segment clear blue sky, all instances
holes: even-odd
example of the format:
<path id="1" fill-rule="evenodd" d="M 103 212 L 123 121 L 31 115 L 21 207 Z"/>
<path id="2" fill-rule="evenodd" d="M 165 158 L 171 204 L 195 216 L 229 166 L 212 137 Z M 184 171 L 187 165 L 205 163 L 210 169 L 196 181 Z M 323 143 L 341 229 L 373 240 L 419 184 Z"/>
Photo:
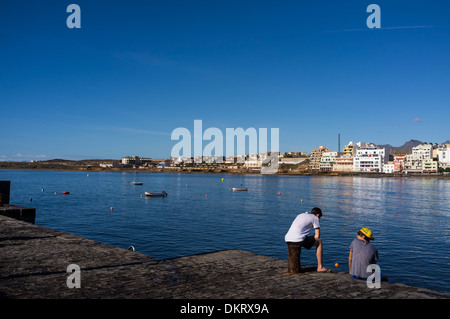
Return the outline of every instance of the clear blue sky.
<path id="1" fill-rule="evenodd" d="M 349 141 L 361 141 L 398 146 L 411 139 L 440 143 L 450 139 L 450 1 L 398 1 L 394 0 L 314 1 L 160 1 L 41 0 L 37 1 L 0 1 L 0 160 L 112 158 L 135 155 L 157 158 L 168 157 L 175 142 L 169 137 L 176 127 L 185 127 L 193 131 L 194 119 L 203 120 L 203 128 L 216 127 L 224 132 L 227 127 L 280 128 L 280 151 L 307 151 L 322 144 L 337 151 L 337 134 L 341 133 L 341 148 Z M 81 29 L 68 29 L 66 7 L 73 2 L 81 7 Z M 366 7 L 373 2 L 381 7 L 381 29 L 368 29 Z"/>

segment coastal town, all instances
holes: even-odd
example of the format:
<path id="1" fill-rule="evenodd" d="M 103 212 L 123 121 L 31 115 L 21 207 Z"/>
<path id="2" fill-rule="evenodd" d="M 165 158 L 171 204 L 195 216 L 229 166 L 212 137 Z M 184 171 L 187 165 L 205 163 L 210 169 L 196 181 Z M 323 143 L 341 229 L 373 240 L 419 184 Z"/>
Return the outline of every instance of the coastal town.
<path id="1" fill-rule="evenodd" d="M 269 163 L 268 159 L 278 158 L 278 174 L 308 174 L 343 175 L 363 173 L 368 174 L 389 174 L 409 176 L 414 175 L 450 175 L 450 141 L 441 144 L 423 142 L 411 140 L 402 147 L 392 147 L 388 145 L 377 145 L 373 143 L 351 142 L 344 146 L 342 151 L 333 151 L 323 145 L 312 149 L 310 153 L 304 152 L 263 153 L 226 157 L 198 157 L 184 158 L 180 157 L 163 159 L 135 156 L 126 156 L 119 160 L 87 160 L 77 161 L 57 159 L 45 161 L 15 162 L 0 162 L 0 169 L 63 169 L 109 171 L 140 171 L 163 172 L 200 172 L 223 173 L 259 173 L 263 167 Z"/>

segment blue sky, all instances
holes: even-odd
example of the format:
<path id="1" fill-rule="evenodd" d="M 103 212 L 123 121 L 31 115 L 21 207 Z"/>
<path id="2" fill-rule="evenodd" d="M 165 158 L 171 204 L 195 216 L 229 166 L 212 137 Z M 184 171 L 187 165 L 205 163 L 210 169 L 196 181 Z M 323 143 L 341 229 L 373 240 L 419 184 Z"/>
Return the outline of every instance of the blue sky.
<path id="1" fill-rule="evenodd" d="M 170 140 L 171 131 L 180 126 L 193 131 L 194 120 L 202 120 L 204 129 L 215 126 L 225 132 L 226 127 L 280 128 L 280 151 L 306 151 L 323 144 L 337 151 L 337 134 L 341 133 L 341 148 L 349 141 L 361 141 L 398 146 L 411 139 L 440 143 L 450 139 L 450 23 L 448 17 L 450 1 L 353 0 L 345 1 L 125 1 L 40 0 L 36 1 L 0 1 L 0 160 L 112 158 L 135 155 L 157 158 L 169 157 L 172 147 L 178 142 Z M 81 29 L 68 29 L 66 7 L 73 2 L 81 7 Z M 366 7 L 373 2 L 381 7 L 381 29 L 368 29 Z"/>

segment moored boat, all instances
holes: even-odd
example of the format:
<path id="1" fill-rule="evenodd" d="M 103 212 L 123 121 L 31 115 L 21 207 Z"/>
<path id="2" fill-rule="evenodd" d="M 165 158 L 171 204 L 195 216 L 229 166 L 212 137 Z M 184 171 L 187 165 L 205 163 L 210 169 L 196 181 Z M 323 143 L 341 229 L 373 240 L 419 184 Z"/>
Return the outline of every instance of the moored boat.
<path id="1" fill-rule="evenodd" d="M 233 186 L 232 191 L 248 191 L 248 188 L 246 187 L 234 187 Z"/>
<path id="2" fill-rule="evenodd" d="M 164 191 L 162 192 L 145 192 L 145 195 L 149 197 L 167 197 L 168 194 Z"/>

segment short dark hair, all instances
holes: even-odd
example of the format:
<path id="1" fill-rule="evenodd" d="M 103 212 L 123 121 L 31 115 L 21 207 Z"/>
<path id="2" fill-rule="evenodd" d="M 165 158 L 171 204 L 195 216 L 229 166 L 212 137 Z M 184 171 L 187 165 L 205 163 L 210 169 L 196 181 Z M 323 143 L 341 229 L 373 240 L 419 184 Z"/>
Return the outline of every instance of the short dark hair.
<path id="1" fill-rule="evenodd" d="M 370 242 L 370 238 L 368 238 L 365 234 L 360 231 L 358 231 L 358 235 L 362 237 L 365 241 Z"/>
<path id="2" fill-rule="evenodd" d="M 319 218 L 320 217 L 322 216 L 322 212 L 320 208 L 316 207 L 314 207 L 313 209 L 312 207 L 311 214 L 317 215 L 315 214 L 319 214 Z"/>

